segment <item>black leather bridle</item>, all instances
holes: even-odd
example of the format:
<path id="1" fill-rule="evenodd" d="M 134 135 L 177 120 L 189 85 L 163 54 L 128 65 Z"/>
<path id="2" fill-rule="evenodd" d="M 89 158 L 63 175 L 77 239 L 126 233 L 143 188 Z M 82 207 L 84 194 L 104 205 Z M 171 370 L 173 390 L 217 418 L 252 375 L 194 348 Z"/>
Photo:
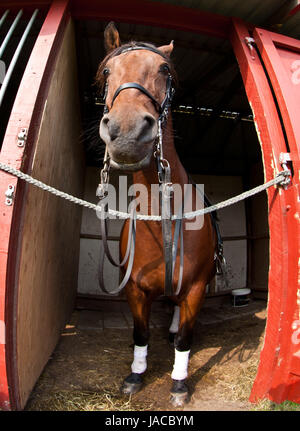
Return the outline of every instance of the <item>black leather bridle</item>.
<path id="1" fill-rule="evenodd" d="M 105 104 L 104 109 L 104 114 L 107 114 L 112 107 L 116 99 L 121 92 L 127 89 L 136 89 L 143 93 L 151 100 L 159 114 L 158 121 L 158 137 L 156 145 L 155 156 L 157 161 L 158 173 L 158 177 L 160 185 L 160 196 L 162 211 L 162 229 L 163 245 L 165 265 L 165 295 L 169 296 L 179 293 L 181 286 L 183 271 L 183 235 L 182 218 L 176 219 L 174 239 L 172 237 L 172 220 L 171 201 L 173 190 L 173 186 L 171 180 L 171 171 L 170 166 L 167 160 L 163 158 L 162 139 L 162 126 L 166 122 L 168 114 L 168 110 L 171 104 L 175 91 L 173 85 L 173 79 L 170 71 L 167 76 L 165 97 L 160 104 L 147 89 L 138 83 L 132 82 L 128 82 L 120 85 L 114 93 L 109 109 L 106 103 L 106 99 L 108 92 L 108 82 L 105 86 L 104 99 Z M 105 287 L 103 277 L 104 253 L 102 257 L 99 278 L 99 282 L 102 289 L 107 293 L 115 294 L 121 291 L 125 286 L 130 276 L 133 265 L 133 260 L 135 245 L 136 222 L 135 217 L 135 209 L 131 208 L 131 216 L 129 222 L 129 231 L 126 254 L 122 262 L 116 262 L 109 251 L 107 237 L 107 206 L 100 201 L 101 211 L 101 228 L 103 244 L 105 253 L 109 260 L 114 266 L 123 267 L 128 262 L 125 275 L 120 285 L 112 291 L 107 291 Z M 96 195 L 102 199 L 106 194 L 108 180 L 109 162 L 108 153 L 106 149 L 104 160 L 104 168 L 101 172 L 101 184 L 99 184 Z M 178 284 L 175 293 L 173 290 L 173 280 L 179 237 L 180 239 L 180 264 Z M 148 46 L 142 44 L 124 48 L 116 55 L 120 55 L 126 52 L 138 50 L 149 50 L 161 56 L 166 60 L 165 56 L 157 50 Z"/>
<path id="2" fill-rule="evenodd" d="M 183 221 L 182 216 L 183 208 L 180 208 L 180 213 L 176 219 L 174 234 L 174 239 L 172 233 L 172 215 L 171 204 L 173 192 L 173 185 L 171 181 L 171 171 L 169 163 L 163 156 L 162 139 L 162 126 L 165 122 L 167 118 L 170 105 L 175 91 L 173 85 L 173 78 L 169 72 L 166 83 L 166 92 L 163 102 L 160 104 L 146 88 L 139 84 L 134 82 L 125 83 L 119 86 L 115 92 L 112 98 L 110 109 L 121 91 L 132 88 L 138 90 L 147 96 L 151 100 L 159 114 L 158 121 L 158 137 L 156 141 L 156 148 L 154 154 L 157 161 L 158 179 L 160 186 L 161 216 L 163 246 L 165 266 L 165 295 L 170 296 L 179 294 L 181 287 L 183 275 L 184 246 L 183 241 Z M 120 285 L 112 291 L 108 291 L 105 287 L 103 278 L 104 260 L 104 252 L 101 261 L 99 280 L 100 287 L 107 293 L 115 294 L 120 292 L 125 286 L 130 276 L 133 265 L 135 247 L 136 225 L 136 217 L 135 208 L 131 205 L 127 246 L 125 256 L 121 262 L 116 262 L 109 251 L 107 232 L 107 216 L 108 206 L 101 201 L 107 194 L 107 187 L 109 179 L 109 158 L 107 148 L 104 158 L 104 167 L 101 172 L 101 182 L 98 187 L 96 194 L 100 199 L 101 215 L 101 231 L 103 243 L 103 249 L 110 262 L 117 267 L 124 267 L 128 261 L 125 275 Z M 223 268 L 225 261 L 223 255 L 223 245 L 217 223 L 213 216 L 211 215 L 212 222 L 217 234 L 217 250 L 215 254 L 216 266 L 221 268 L 220 271 L 224 273 Z M 157 50 L 147 45 L 136 45 L 122 49 L 117 55 L 127 52 L 137 50 L 149 50 L 161 56 L 165 59 L 165 56 Z M 180 262 L 178 280 L 177 286 L 175 292 L 173 289 L 173 279 L 177 254 L 178 242 L 180 242 Z M 106 99 L 108 91 L 108 85 L 106 82 L 104 98 L 105 103 L 104 114 L 110 112 L 106 103 Z"/>
<path id="3" fill-rule="evenodd" d="M 114 94 L 112 98 L 110 109 L 112 108 L 115 100 L 122 91 L 128 89 L 136 89 L 144 94 L 151 100 L 159 114 L 159 119 L 163 124 L 166 119 L 168 114 L 168 108 L 170 107 L 175 91 L 173 84 L 173 78 L 171 74 L 172 73 L 168 73 L 166 84 L 166 91 L 164 99 L 160 104 L 149 91 L 144 87 L 138 83 L 132 82 L 128 82 L 123 84 L 118 87 Z M 128 52 L 138 50 L 146 50 L 151 51 L 161 56 L 165 59 L 165 56 L 157 50 L 150 48 L 152 47 L 141 45 L 136 45 L 131 47 L 123 49 L 118 55 Z M 108 85 L 106 82 L 104 97 L 105 104 L 104 109 L 104 114 L 110 112 L 106 103 L 106 99 L 108 91 Z"/>

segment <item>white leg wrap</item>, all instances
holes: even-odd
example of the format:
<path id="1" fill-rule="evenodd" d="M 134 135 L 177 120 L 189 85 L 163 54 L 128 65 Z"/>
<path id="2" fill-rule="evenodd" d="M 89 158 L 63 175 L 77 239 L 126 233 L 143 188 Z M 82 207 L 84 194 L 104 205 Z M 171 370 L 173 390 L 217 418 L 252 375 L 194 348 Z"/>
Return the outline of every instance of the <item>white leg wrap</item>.
<path id="1" fill-rule="evenodd" d="M 180 308 L 179 306 L 175 306 L 174 308 L 174 312 L 172 322 L 170 327 L 169 330 L 170 333 L 176 333 L 178 332 L 180 316 Z"/>
<path id="2" fill-rule="evenodd" d="M 175 359 L 172 373 L 171 375 L 172 379 L 177 380 L 182 380 L 188 377 L 188 366 L 189 356 L 190 350 L 182 352 L 178 351 L 175 347 Z"/>
<path id="3" fill-rule="evenodd" d="M 140 374 L 146 371 L 147 367 L 147 359 L 146 361 L 147 353 L 147 345 L 145 346 L 139 346 L 135 345 L 134 348 L 134 359 L 132 363 L 131 368 L 132 372 Z"/>

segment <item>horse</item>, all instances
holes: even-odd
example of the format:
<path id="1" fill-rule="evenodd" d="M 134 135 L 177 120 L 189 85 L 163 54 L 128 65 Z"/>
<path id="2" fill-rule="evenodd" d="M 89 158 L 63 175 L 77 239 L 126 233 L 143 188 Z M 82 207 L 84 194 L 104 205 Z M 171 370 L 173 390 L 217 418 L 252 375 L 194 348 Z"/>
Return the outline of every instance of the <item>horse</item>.
<path id="1" fill-rule="evenodd" d="M 105 144 L 111 168 L 123 173 L 131 172 L 134 184 L 142 184 L 151 193 L 151 185 L 159 183 L 157 163 L 155 158 L 159 133 L 162 132 L 163 161 L 162 168 L 169 166 L 173 183 L 181 186 L 183 191 L 185 185 L 190 183 L 190 179 L 177 154 L 174 144 L 172 118 L 168 110 L 173 89 L 176 84 L 176 74 L 171 58 L 174 42 L 158 47 L 150 43 L 132 42 L 122 44 L 117 29 L 112 21 L 106 27 L 104 33 L 104 43 L 106 50 L 106 56 L 100 64 L 97 71 L 96 80 L 105 93 L 105 105 L 104 114 L 100 122 L 99 133 Z M 168 296 L 174 305 L 174 313 L 172 323 L 169 329 L 170 338 L 174 339 L 174 363 L 171 375 L 172 383 L 169 397 L 174 406 L 183 406 L 190 398 L 187 381 L 189 357 L 192 344 L 193 331 L 198 313 L 204 301 L 206 286 L 216 273 L 215 255 L 217 244 L 217 236 L 212 216 L 206 213 L 202 219 L 200 230 L 187 229 L 188 220 L 182 220 L 184 251 L 182 258 L 183 268 L 180 292 L 175 292 L 179 277 L 180 255 L 176 254 L 172 291 Z M 164 294 L 164 286 L 166 274 L 162 228 L 160 221 L 136 220 L 135 258 L 125 288 L 126 296 L 133 318 L 133 331 L 134 351 L 130 374 L 124 379 L 121 389 L 124 394 L 134 394 L 142 388 L 143 376 L 147 368 L 147 355 L 149 336 L 149 320 L 151 305 L 156 298 Z M 129 221 L 125 220 L 120 238 L 120 255 L 124 258 L 130 228 Z M 194 187 L 192 200 L 196 198 L 197 191 Z M 175 229 L 174 222 L 171 222 L 172 236 Z M 160 121 L 164 125 L 160 131 Z"/>

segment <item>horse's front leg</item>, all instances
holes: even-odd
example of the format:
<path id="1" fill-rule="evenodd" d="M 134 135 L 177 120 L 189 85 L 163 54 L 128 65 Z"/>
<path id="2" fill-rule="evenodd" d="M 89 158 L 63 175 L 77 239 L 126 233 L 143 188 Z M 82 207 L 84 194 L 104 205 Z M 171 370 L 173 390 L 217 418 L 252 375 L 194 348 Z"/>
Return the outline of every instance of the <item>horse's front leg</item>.
<path id="1" fill-rule="evenodd" d="M 147 370 L 147 354 L 149 334 L 149 321 L 151 305 L 150 301 L 145 292 L 138 288 L 134 283 L 130 283 L 126 287 L 127 298 L 133 317 L 134 328 L 133 332 L 134 346 L 134 350 L 133 361 L 131 365 L 131 372 L 125 379 L 121 388 L 122 392 L 126 394 L 133 394 L 139 391 L 143 385 L 142 374 Z"/>
<path id="2" fill-rule="evenodd" d="M 171 332 L 175 332 L 176 320 L 178 323 L 178 330 L 175 336 L 174 342 L 175 350 L 175 357 L 172 374 L 171 375 L 173 381 L 171 391 L 171 401 L 174 406 L 183 406 L 189 399 L 189 393 L 186 381 L 188 374 L 189 355 L 192 343 L 193 331 L 198 312 L 200 308 L 204 298 L 205 285 L 201 286 L 197 285 L 192 288 L 185 299 L 179 304 L 179 309 L 175 307 L 175 319 L 173 319 L 173 327 Z M 179 320 L 176 316 L 179 310 Z"/>

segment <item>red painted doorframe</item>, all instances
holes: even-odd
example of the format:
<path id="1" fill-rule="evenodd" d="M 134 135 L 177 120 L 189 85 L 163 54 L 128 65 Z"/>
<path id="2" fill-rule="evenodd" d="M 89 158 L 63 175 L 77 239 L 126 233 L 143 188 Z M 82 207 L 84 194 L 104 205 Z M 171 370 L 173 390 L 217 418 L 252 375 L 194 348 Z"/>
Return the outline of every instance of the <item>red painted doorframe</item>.
<path id="1" fill-rule="evenodd" d="M 14 103 L 4 139 L 0 155 L 0 161 L 30 174 L 30 169 L 36 135 L 38 131 L 44 100 L 52 71 L 59 48 L 67 18 L 68 0 L 54 0 L 48 13 L 40 32 L 27 65 Z M 19 240 L 22 234 L 22 225 L 23 205 L 27 188 L 24 182 L 0 170 L 0 195 L 4 197 L 9 184 L 15 187 L 13 206 L 5 206 L 5 199 L 0 199 L 0 337 L 0 408 L 7 410 L 18 409 L 18 388 L 16 372 L 16 349 L 17 323 L 16 309 L 18 290 L 18 282 Z M 28 135 L 25 148 L 17 146 L 17 136 L 22 128 L 28 128 Z"/>
<path id="2" fill-rule="evenodd" d="M 293 187 L 286 191 L 271 188 L 268 192 L 269 208 L 270 246 L 269 300 L 265 343 L 261 356 L 261 360 L 251 396 L 252 401 L 266 396 L 278 402 L 289 399 L 300 402 L 298 357 L 300 317 L 298 326 L 299 300 L 299 287 L 295 278 L 298 261 L 298 246 L 299 230 L 296 219 L 298 176 L 294 176 Z M 72 16 L 79 19 L 99 19 L 131 22 L 203 33 L 218 37 L 228 38 L 232 26 L 231 41 L 240 66 L 247 94 L 253 110 L 262 146 L 266 180 L 273 178 L 275 173 L 281 169 L 278 159 L 280 152 L 287 152 L 286 143 L 267 79 L 258 54 L 253 60 L 243 38 L 249 35 L 248 27 L 240 21 L 234 20 L 232 25 L 230 19 L 185 8 L 141 0 L 129 0 L 125 2 L 118 0 L 100 3 L 93 0 L 83 5 L 82 0 L 70 0 Z M 15 103 L 8 127 L 0 158 L 18 168 L 26 169 L 23 157 L 23 150 L 15 145 L 20 119 L 23 127 L 30 127 L 32 136 L 28 136 L 26 152 L 38 125 L 40 101 L 43 97 L 63 27 L 63 23 L 69 0 L 54 0 L 24 74 Z M 0 405 L 6 409 L 14 408 L 13 368 L 14 340 L 13 312 L 14 306 L 15 266 L 17 262 L 18 231 L 21 226 L 22 195 L 25 187 L 18 181 L 7 174 L 0 172 L 0 188 L 3 196 L 8 184 L 16 185 L 16 199 L 13 207 L 6 207 L 0 201 L 1 213 L 0 274 Z M 291 142 L 290 146 L 293 152 L 294 168 L 298 166 L 298 148 Z M 264 37 L 270 36 L 270 32 L 265 32 Z M 261 42 L 256 34 L 258 47 Z M 4 320 L 6 325 L 6 334 L 5 327 L 1 324 Z M 26 104 L 24 104 L 24 94 L 26 94 Z M 157 13 L 158 8 L 163 13 Z M 286 113 L 289 118 L 289 108 Z M 32 70 L 36 71 L 33 77 Z M 37 3 L 32 0 L 30 4 Z"/>
<path id="3" fill-rule="evenodd" d="M 119 22 L 124 22 L 154 26 L 204 34 L 227 39 L 231 25 L 231 18 L 191 8 L 164 3 L 150 1 L 146 0 L 113 0 L 102 2 L 99 6 L 99 0 L 72 0 L 71 5 L 71 10 L 72 16 L 76 19 L 89 19 L 109 21 L 112 20 Z"/>
<path id="4" fill-rule="evenodd" d="M 298 277 L 299 243 L 300 236 L 299 227 L 299 148 L 296 143 L 300 139 L 299 118 L 299 103 L 295 102 L 295 88 L 291 89 L 287 73 L 283 69 L 283 65 L 276 50 L 275 44 L 300 54 L 300 45 L 299 41 L 256 28 L 252 35 L 260 53 L 248 47 L 245 38 L 251 36 L 246 25 L 241 20 L 233 20 L 233 29 L 231 39 L 235 54 L 239 64 L 247 95 L 255 117 L 255 122 L 262 149 L 266 181 L 274 177 L 276 173 L 282 169 L 279 160 L 280 153 L 291 152 L 294 174 L 291 186 L 286 190 L 272 188 L 268 190 L 270 243 L 269 291 L 268 312 L 264 346 L 261 355 L 257 376 L 252 389 L 250 400 L 254 401 L 267 397 L 278 403 L 288 399 L 300 403 L 300 293 Z M 278 105 L 282 119 L 281 124 L 276 105 Z M 275 95 L 276 103 L 273 97 L 272 89 Z M 269 84 L 268 76 L 271 83 L 272 91 Z"/>
<path id="5" fill-rule="evenodd" d="M 256 28 L 253 34 L 265 66 L 279 107 L 286 136 L 287 150 L 290 154 L 294 175 L 292 185 L 285 193 L 286 205 L 283 209 L 285 214 L 285 220 L 287 232 L 288 256 L 288 266 L 284 268 L 287 278 L 287 289 L 284 307 L 281 311 L 283 315 L 279 341 L 277 363 L 273 374 L 272 388 L 267 388 L 272 399 L 280 401 L 287 399 L 300 403 L 300 296 L 299 267 L 300 235 L 299 212 L 299 173 L 300 163 L 299 158 L 300 144 L 300 103 L 300 41 L 278 34 Z M 262 395 L 263 385 L 258 383 L 254 386 L 252 393 L 253 399 Z M 257 382 L 259 382 L 262 372 L 259 371 Z M 262 365 L 264 360 L 262 355 Z"/>

